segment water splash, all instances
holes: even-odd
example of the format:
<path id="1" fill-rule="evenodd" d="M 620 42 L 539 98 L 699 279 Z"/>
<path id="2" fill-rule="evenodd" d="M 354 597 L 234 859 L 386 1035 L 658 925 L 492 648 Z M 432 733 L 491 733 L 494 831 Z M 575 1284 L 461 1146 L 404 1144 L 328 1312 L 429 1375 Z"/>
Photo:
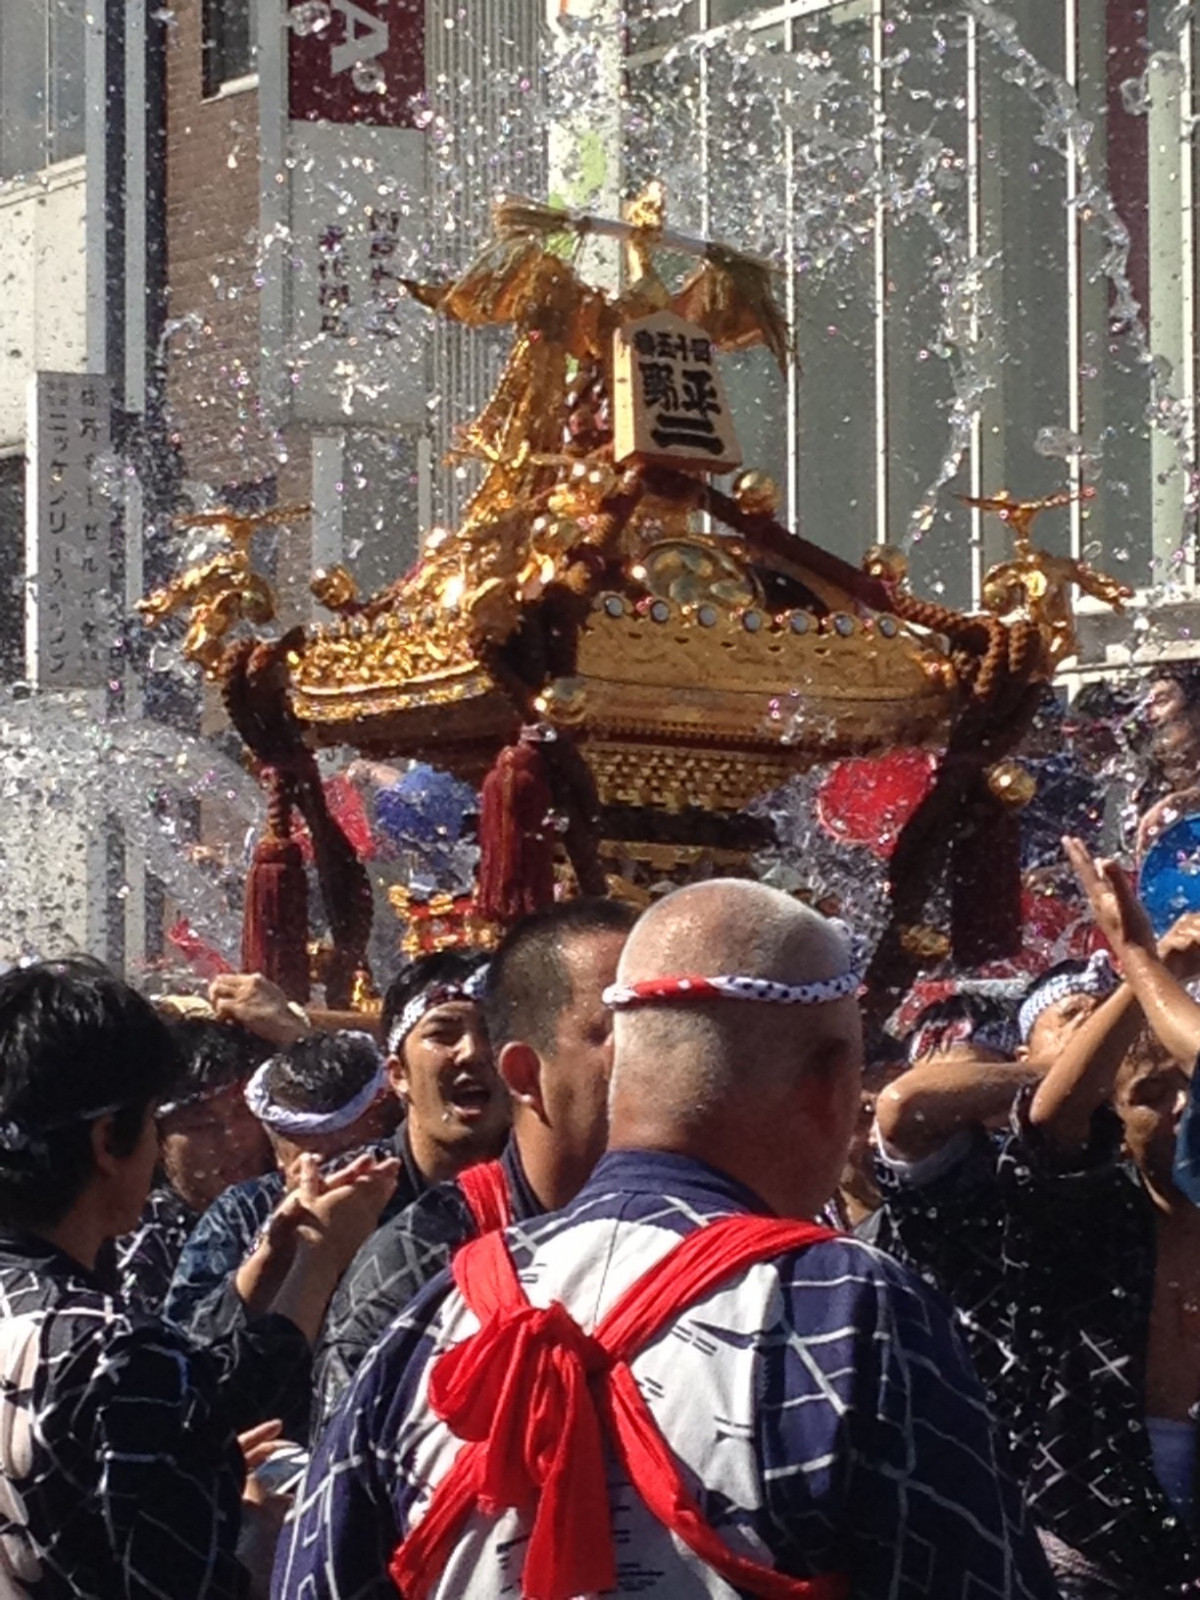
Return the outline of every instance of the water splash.
<path id="1" fill-rule="evenodd" d="M 0 700 L 0 808 L 16 827 L 3 834 L 10 856 L 7 884 L 21 884 L 25 894 L 6 903 L 0 923 L 0 957 L 9 958 L 49 937 L 58 950 L 73 926 L 86 941 L 86 901 L 100 891 L 86 846 L 73 853 L 62 846 L 65 836 L 81 828 L 96 841 L 109 817 L 119 822 L 126 845 L 136 851 L 200 936 L 228 960 L 235 963 L 240 942 L 240 905 L 245 843 L 261 825 L 265 809 L 255 781 L 209 741 L 184 735 L 156 721 L 98 715 L 94 696 L 15 697 L 10 694 Z M 55 872 L 38 871 L 27 886 L 17 851 L 39 852 L 50 843 Z M 211 806 L 219 843 L 201 846 L 195 831 L 196 811 L 202 801 Z"/>

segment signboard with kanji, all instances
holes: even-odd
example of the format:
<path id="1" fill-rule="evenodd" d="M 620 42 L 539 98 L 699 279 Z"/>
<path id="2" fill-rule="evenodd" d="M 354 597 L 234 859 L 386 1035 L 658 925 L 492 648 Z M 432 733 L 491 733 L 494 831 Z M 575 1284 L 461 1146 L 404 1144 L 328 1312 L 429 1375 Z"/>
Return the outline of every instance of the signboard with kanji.
<path id="1" fill-rule="evenodd" d="M 111 596 L 115 507 L 105 479 L 105 461 L 111 450 L 113 387 L 109 379 L 88 374 L 41 372 L 30 378 L 26 486 L 26 621 L 27 673 L 33 683 L 46 690 L 101 687 L 110 675 L 109 644 L 112 635 Z"/>
<path id="2" fill-rule="evenodd" d="M 293 171 L 291 221 L 293 401 L 296 420 L 345 426 L 351 423 L 423 423 L 426 417 L 425 346 L 429 318 L 401 287 L 402 276 L 419 276 L 418 223 L 425 191 L 424 136 L 416 131 L 307 124 L 293 127 L 292 148 L 302 154 Z"/>
<path id="3" fill-rule="evenodd" d="M 402 276 L 420 276 L 427 200 L 426 137 L 420 126 L 426 75 L 425 0 L 333 0 L 316 18 L 311 0 L 292 0 L 282 29 L 279 0 L 258 0 L 263 179 L 261 219 L 264 283 L 261 301 L 264 385 L 281 408 L 281 418 L 321 428 L 421 426 L 427 422 L 425 354 L 429 319 L 399 286 Z"/>
<path id="4" fill-rule="evenodd" d="M 724 473 L 740 465 L 741 453 L 711 337 L 701 328 L 666 310 L 621 325 L 614 338 L 614 457 L 618 464 L 628 461 L 700 468 L 707 472 Z"/>

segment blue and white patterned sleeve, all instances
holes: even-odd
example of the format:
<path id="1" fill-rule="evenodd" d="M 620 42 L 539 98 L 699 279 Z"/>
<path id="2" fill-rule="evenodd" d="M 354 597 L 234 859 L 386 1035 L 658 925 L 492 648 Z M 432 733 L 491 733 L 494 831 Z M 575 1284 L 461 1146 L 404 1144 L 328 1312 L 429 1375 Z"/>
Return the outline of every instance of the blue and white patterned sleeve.
<path id="1" fill-rule="evenodd" d="M 387 1572 L 402 1533 L 399 1520 L 409 1499 L 398 1460 L 406 1444 L 404 1421 L 411 1412 L 433 1345 L 429 1329 L 451 1284 L 448 1272 L 433 1280 L 368 1355 L 318 1444 L 292 1514 L 280 1538 L 271 1591 L 275 1600 L 396 1600 L 396 1589 Z"/>
<path id="2" fill-rule="evenodd" d="M 168 1331 L 147 1324 L 111 1340 L 97 1365 L 85 1349 L 77 1407 L 69 1406 L 70 1380 L 64 1369 L 59 1369 L 53 1427 L 70 1430 L 72 1448 L 88 1453 L 95 1464 L 98 1504 L 122 1580 L 119 1600 L 159 1600 L 169 1577 L 172 1592 L 199 1600 L 228 1600 L 246 1593 L 246 1574 L 236 1557 L 244 1466 L 213 1369 Z"/>
<path id="3" fill-rule="evenodd" d="M 880 1253 L 855 1241 L 842 1241 L 799 1256 L 783 1269 L 783 1304 L 779 1323 L 768 1337 L 764 1369 L 766 1388 L 759 1411 L 764 1484 L 772 1526 L 769 1540 L 783 1568 L 798 1575 L 848 1568 L 853 1596 L 920 1595 L 927 1600 L 960 1600 L 966 1595 L 1052 1600 L 1057 1593 L 1008 1463 L 1006 1449 L 948 1309 L 941 1297 Z"/>
<path id="4" fill-rule="evenodd" d="M 283 1185 L 278 1175 L 269 1175 L 227 1189 L 206 1211 L 185 1243 L 162 1311 L 166 1319 L 182 1331 L 197 1336 L 197 1325 L 211 1301 L 217 1299 L 242 1263 L 282 1195 Z"/>

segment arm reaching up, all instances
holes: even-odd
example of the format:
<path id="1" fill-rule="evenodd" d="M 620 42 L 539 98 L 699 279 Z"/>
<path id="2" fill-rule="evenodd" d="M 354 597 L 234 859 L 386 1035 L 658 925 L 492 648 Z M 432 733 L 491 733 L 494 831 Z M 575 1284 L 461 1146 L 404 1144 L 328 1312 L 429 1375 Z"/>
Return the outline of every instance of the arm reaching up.
<path id="1" fill-rule="evenodd" d="M 328 1179 L 320 1175 L 313 1157 L 307 1158 L 299 1186 L 283 1201 L 268 1225 L 262 1243 L 241 1266 L 235 1280 L 236 1289 L 251 1313 L 273 1312 L 287 1317 L 313 1345 L 321 1327 L 327 1307 L 341 1275 L 373 1229 L 396 1184 L 400 1163 L 364 1155 Z"/>
<path id="2" fill-rule="evenodd" d="M 877 1128 L 886 1155 L 909 1164 L 923 1161 L 938 1153 L 960 1130 L 976 1125 L 986 1125 L 1006 1116 L 1018 1091 L 1040 1080 L 1044 1069 L 1033 1062 L 998 1062 L 960 1053 L 926 1059 L 902 1075 L 879 1095 L 876 1108 Z"/>
<path id="3" fill-rule="evenodd" d="M 1200 916 L 1193 913 L 1178 920 L 1160 944 L 1124 870 L 1116 862 L 1092 858 L 1080 840 L 1066 840 L 1067 854 L 1091 905 L 1095 919 L 1111 945 L 1150 1028 L 1170 1055 L 1189 1071 L 1200 1049 L 1200 1005 L 1188 995 L 1182 984 L 1200 975 Z"/>
<path id="4" fill-rule="evenodd" d="M 1149 919 L 1123 869 L 1113 861 L 1093 858 L 1079 839 L 1063 841 L 1071 864 L 1091 906 L 1094 918 L 1123 968 L 1125 982 L 1068 1041 L 1058 1059 L 1051 1064 L 1030 1106 L 1030 1123 L 1049 1142 L 1063 1149 L 1080 1149 L 1088 1142 L 1094 1112 L 1111 1098 L 1119 1069 L 1131 1045 L 1147 1022 L 1170 1055 L 1188 1067 L 1200 1050 L 1200 1008 L 1177 981 L 1200 973 L 1200 916 L 1183 917 L 1157 946 Z"/>

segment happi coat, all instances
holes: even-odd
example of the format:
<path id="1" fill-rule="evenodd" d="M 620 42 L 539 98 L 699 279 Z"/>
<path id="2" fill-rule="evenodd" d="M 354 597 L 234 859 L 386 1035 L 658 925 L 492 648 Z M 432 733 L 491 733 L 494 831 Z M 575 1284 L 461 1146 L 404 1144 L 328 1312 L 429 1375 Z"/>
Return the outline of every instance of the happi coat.
<path id="1" fill-rule="evenodd" d="M 799 1578 L 821 1575 L 850 1597 L 999 1597 L 1050 1600 L 1055 1592 L 979 1387 L 943 1301 L 903 1269 L 864 1243 L 836 1236 L 741 1271 L 676 1318 L 628 1363 L 635 1383 L 701 1517 L 736 1554 Z M 463 1443 L 430 1408 L 430 1380 L 440 1360 L 480 1328 L 449 1274 L 430 1284 L 369 1354 L 319 1446 L 277 1556 L 273 1593 L 280 1600 L 381 1600 L 398 1592 L 388 1569 L 454 1463 Z M 679 1155 L 624 1150 L 606 1155 L 572 1206 L 465 1246 L 455 1262 L 504 1240 L 525 1296 L 538 1308 L 560 1301 L 585 1334 L 688 1235 L 730 1216 L 763 1217 L 768 1210 L 754 1194 L 723 1173 Z M 735 1591 L 651 1515 L 635 1486 L 609 1453 L 605 1501 L 590 1538 L 610 1542 L 617 1594 L 647 1597 L 733 1596 Z M 473 1511 L 441 1570 L 422 1574 L 426 1592 L 443 1600 L 481 1600 L 520 1591 L 536 1497 L 522 1509 Z"/>
<path id="2" fill-rule="evenodd" d="M 291 1321 L 272 1315 L 247 1326 L 233 1339 L 202 1351 L 160 1321 L 125 1306 L 94 1276 L 52 1245 L 29 1235 L 0 1232 L 0 1594 L 7 1600 L 220 1600 L 243 1595 L 247 1579 L 236 1555 L 245 1468 L 235 1433 L 278 1414 L 281 1396 L 307 1380 L 308 1344 Z"/>

